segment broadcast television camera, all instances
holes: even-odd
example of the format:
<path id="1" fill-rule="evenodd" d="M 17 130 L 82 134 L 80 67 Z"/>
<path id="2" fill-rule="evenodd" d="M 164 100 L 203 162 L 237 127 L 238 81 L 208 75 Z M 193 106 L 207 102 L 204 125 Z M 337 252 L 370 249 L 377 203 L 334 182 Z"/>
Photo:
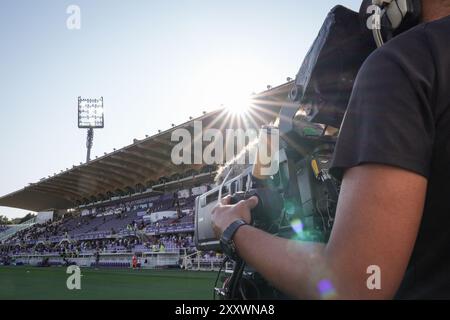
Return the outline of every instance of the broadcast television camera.
<path id="1" fill-rule="evenodd" d="M 360 14 L 341 6 L 336 6 L 329 13 L 317 37 L 305 58 L 289 94 L 289 102 L 282 106 L 279 114 L 277 127 L 280 137 L 279 160 L 279 170 L 275 175 L 262 177 L 255 173 L 255 167 L 250 166 L 216 188 L 198 197 L 195 204 L 195 240 L 197 249 L 221 251 L 220 243 L 215 238 L 211 225 L 211 213 L 220 196 L 231 195 L 234 203 L 252 196 L 258 196 L 259 204 L 252 212 L 252 222 L 254 226 L 277 236 L 302 241 L 327 242 L 332 229 L 339 191 L 339 182 L 332 177 L 329 172 L 338 130 L 343 119 L 357 73 L 366 58 L 376 47 L 369 30 L 361 22 Z M 223 299 L 253 299 L 288 298 L 273 288 L 257 273 L 239 259 L 235 263 L 234 271 L 231 277 L 225 278 L 222 288 L 215 288 L 217 294 Z"/>

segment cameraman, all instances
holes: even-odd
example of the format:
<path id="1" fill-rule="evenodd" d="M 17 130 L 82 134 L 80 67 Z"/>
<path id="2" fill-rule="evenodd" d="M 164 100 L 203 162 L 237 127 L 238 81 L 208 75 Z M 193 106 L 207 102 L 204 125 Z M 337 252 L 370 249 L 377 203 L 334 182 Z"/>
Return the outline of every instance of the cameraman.
<path id="1" fill-rule="evenodd" d="M 359 72 L 338 141 L 333 162 L 332 174 L 342 180 L 334 227 L 328 244 L 300 242 L 279 238 L 247 225 L 239 227 L 233 237 L 238 254 L 277 288 L 295 298 L 318 299 L 324 298 L 319 284 L 325 281 L 338 299 L 450 299 L 450 140 L 450 0 L 423 0 L 422 5 L 422 24 L 394 38 L 368 58 Z M 249 222 L 251 209 L 255 207 L 258 201 L 255 197 L 231 206 L 227 197 L 213 212 L 213 226 L 218 238 L 232 222 L 241 219 Z M 375 289 L 367 284 L 372 272 L 370 266 L 379 267 L 381 286 Z"/>

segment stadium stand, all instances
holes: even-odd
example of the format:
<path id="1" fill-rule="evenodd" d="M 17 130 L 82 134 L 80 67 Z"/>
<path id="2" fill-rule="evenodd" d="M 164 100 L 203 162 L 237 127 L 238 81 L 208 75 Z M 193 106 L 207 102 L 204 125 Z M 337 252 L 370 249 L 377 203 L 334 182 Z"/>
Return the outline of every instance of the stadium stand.
<path id="1" fill-rule="evenodd" d="M 202 192 L 208 190 L 208 185 L 200 185 L 191 189 L 187 189 L 177 192 L 168 192 L 160 195 L 143 197 L 140 195 L 123 202 L 115 200 L 113 204 L 90 205 L 70 214 L 62 216 L 42 224 L 35 223 L 22 230 L 18 230 L 0 245 L 0 261 L 7 264 L 14 263 L 43 265 L 48 258 L 47 265 L 60 265 L 76 263 L 89 257 L 87 265 L 99 267 L 130 267 L 130 255 L 138 254 L 142 259 L 142 265 L 151 260 L 144 256 L 149 254 L 158 255 L 173 254 L 171 259 L 162 259 L 156 267 L 162 267 L 179 266 L 183 257 L 196 252 L 193 241 L 194 221 L 194 202 L 196 196 L 192 193 L 192 189 Z M 95 263 L 97 252 L 101 258 Z M 115 255 L 113 260 L 110 255 Z M 149 267 L 155 267 L 153 263 Z"/>
<path id="2" fill-rule="evenodd" d="M 223 258 L 214 253 L 197 252 L 193 246 L 194 212 L 195 197 L 205 192 L 214 182 L 217 167 L 205 164 L 176 164 L 171 161 L 171 152 L 175 143 L 171 140 L 172 132 L 177 129 L 193 130 L 195 121 L 201 121 L 204 128 L 219 129 L 224 135 L 226 129 L 259 129 L 262 124 L 273 123 L 291 88 L 291 81 L 253 96 L 254 105 L 264 109 L 251 121 L 237 121 L 222 109 L 211 112 L 142 140 L 134 139 L 132 144 L 93 160 L 56 173 L 0 198 L 0 206 L 14 207 L 39 212 L 51 212 L 52 218 L 45 222 L 30 221 L 21 225 L 0 229 L 0 263 L 6 264 L 57 265 L 77 264 L 81 266 L 129 267 L 133 255 L 137 255 L 142 268 L 184 267 L 196 270 L 217 269 Z M 204 148 L 209 143 L 204 141 Z"/>
<path id="3" fill-rule="evenodd" d="M 0 243 L 15 235 L 17 233 L 23 231 L 32 227 L 36 222 L 34 218 L 17 225 L 11 225 L 0 233 Z"/>

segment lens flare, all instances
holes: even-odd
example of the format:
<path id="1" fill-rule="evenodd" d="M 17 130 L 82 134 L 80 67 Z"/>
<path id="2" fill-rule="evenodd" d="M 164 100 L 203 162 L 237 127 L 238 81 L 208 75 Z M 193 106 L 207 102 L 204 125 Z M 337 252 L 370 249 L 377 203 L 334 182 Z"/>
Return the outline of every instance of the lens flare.
<path id="1" fill-rule="evenodd" d="M 292 221 L 291 224 L 292 229 L 294 230 L 297 235 L 299 235 L 303 233 L 303 224 L 300 219 L 296 219 Z"/>
<path id="2" fill-rule="evenodd" d="M 323 279 L 318 283 L 317 288 L 319 291 L 321 298 L 321 299 L 326 300 L 332 299 L 336 297 L 337 296 L 336 291 L 331 281 L 327 279 Z"/>

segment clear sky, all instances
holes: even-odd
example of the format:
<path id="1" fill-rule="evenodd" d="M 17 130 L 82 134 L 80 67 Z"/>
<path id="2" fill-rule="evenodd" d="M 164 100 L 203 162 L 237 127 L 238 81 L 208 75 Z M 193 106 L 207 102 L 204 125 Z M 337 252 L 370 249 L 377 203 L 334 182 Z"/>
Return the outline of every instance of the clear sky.
<path id="1" fill-rule="evenodd" d="M 224 1 L 206 0 L 123 0 L 0 0 L 0 114 L 1 124 L 0 155 L 0 196 L 9 193 L 47 176 L 85 160 L 85 130 L 77 129 L 77 97 L 104 97 L 105 109 L 105 129 L 95 131 L 93 157 L 130 144 L 133 139 L 155 134 L 158 129 L 168 129 L 172 123 L 178 124 L 186 121 L 189 116 L 199 116 L 203 110 L 208 111 L 246 95 L 264 90 L 267 85 L 280 85 L 288 76 L 294 77 L 308 49 L 315 37 L 328 11 L 338 3 L 355 10 L 359 8 L 360 0 L 321 1 L 259 0 Z M 81 30 L 69 30 L 65 24 L 69 15 L 65 12 L 69 5 L 78 5 L 81 10 Z M 0 207 L 0 213 L 9 217 L 23 216 L 27 211 Z"/>

